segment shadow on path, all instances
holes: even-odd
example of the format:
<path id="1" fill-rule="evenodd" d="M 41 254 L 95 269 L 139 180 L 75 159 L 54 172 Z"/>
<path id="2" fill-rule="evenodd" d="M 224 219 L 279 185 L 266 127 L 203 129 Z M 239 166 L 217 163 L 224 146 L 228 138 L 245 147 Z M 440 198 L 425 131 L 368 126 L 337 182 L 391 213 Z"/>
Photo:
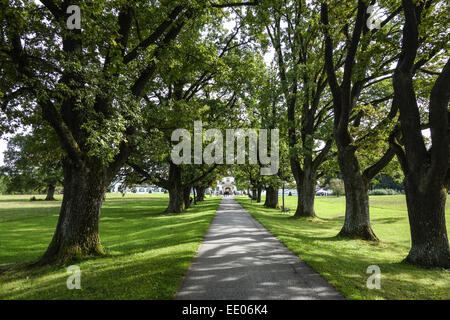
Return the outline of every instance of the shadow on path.
<path id="1" fill-rule="evenodd" d="M 206 236 L 177 294 L 176 299 L 234 300 L 241 299 L 245 300 L 264 299 L 272 300 L 285 299 L 345 299 L 332 286 L 271 234 L 232 198 L 223 198 Z"/>

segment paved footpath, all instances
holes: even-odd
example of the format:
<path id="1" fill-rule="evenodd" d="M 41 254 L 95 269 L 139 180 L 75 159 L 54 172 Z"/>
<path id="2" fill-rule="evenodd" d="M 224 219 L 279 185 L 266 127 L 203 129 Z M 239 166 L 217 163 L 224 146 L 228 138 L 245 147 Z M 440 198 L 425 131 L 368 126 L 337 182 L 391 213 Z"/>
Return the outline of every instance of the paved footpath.
<path id="1" fill-rule="evenodd" d="M 276 300 L 281 299 L 343 299 L 343 296 L 336 292 L 332 286 L 279 241 L 238 204 L 234 198 L 223 198 L 209 229 L 176 296 L 176 299 L 234 300 L 239 299 L 247 300 L 260 299 Z"/>

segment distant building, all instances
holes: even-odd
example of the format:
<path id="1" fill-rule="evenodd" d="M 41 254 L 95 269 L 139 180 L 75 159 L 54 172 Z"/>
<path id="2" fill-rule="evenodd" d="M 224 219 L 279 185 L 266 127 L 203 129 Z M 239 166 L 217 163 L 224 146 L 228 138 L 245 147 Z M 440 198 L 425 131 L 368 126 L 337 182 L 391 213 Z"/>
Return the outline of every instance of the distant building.
<path id="1" fill-rule="evenodd" d="M 316 190 L 316 196 L 327 196 L 333 194 L 333 191 L 328 189 L 320 188 Z"/>
<path id="2" fill-rule="evenodd" d="M 218 181 L 215 190 L 214 189 L 215 194 L 224 194 L 227 192 L 230 194 L 237 194 L 238 192 L 237 187 L 236 189 L 234 177 L 224 177 L 223 179 Z"/>
<path id="3" fill-rule="evenodd" d="M 315 194 L 318 196 L 325 196 L 330 195 L 333 193 L 332 190 L 327 189 L 323 188 L 320 187 L 320 183 L 318 180 L 316 186 L 315 190 Z M 298 196 L 298 193 L 296 188 L 292 189 L 285 189 L 284 192 L 285 196 Z M 282 190 L 280 187 L 279 192 L 280 197 L 282 194 Z M 294 184 L 295 186 L 295 181 Z"/>
<path id="4" fill-rule="evenodd" d="M 111 193 L 132 193 L 141 194 L 154 193 L 158 194 L 167 193 L 167 191 L 163 188 L 157 186 L 146 184 L 135 185 L 131 186 L 123 187 L 122 183 L 119 182 L 114 184 L 110 190 Z"/>
<path id="5" fill-rule="evenodd" d="M 284 191 L 284 195 L 287 196 L 297 196 L 298 194 L 296 189 L 285 189 Z M 279 192 L 280 197 L 283 193 L 283 191 L 280 187 Z"/>

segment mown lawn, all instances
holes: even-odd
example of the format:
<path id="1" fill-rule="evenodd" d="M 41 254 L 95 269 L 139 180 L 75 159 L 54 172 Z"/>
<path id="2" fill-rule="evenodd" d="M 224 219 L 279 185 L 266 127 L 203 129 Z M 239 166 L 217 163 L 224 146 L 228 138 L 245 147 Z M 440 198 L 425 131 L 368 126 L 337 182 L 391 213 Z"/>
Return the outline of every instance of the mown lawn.
<path id="1" fill-rule="evenodd" d="M 0 299 L 172 299 L 196 252 L 216 211 L 220 197 L 210 197 L 181 214 L 162 214 L 168 203 L 168 195 L 128 195 L 124 196 L 109 194 L 102 208 L 100 227 L 100 235 L 102 243 L 107 252 L 106 256 L 78 262 L 81 272 L 81 290 L 68 290 L 66 284 L 69 275 L 64 267 L 48 267 L 36 269 L 24 269 L 22 265 L 39 257 L 46 249 L 54 232 L 58 216 L 60 201 L 29 201 L 30 196 L 0 196 L 0 270 L 8 270 L 0 274 Z"/>
<path id="2" fill-rule="evenodd" d="M 345 197 L 316 197 L 316 213 L 319 219 L 292 219 L 296 207 L 297 197 L 285 197 L 287 207 L 291 209 L 290 214 L 282 214 L 279 209 L 267 209 L 260 204 L 250 203 L 249 197 L 237 197 L 241 205 L 288 247 L 313 268 L 323 276 L 340 292 L 350 299 L 450 299 L 450 271 L 421 269 L 401 262 L 408 253 L 410 246 L 409 226 L 404 196 L 370 196 L 371 220 L 373 229 L 381 243 L 370 243 L 362 241 L 337 239 L 336 236 L 343 224 L 345 209 Z M 366 282 L 369 276 L 366 272 L 369 265 L 379 265 L 381 272 L 381 288 L 371 290 L 366 287 Z M 450 207 L 448 201 L 446 214 L 447 230 L 450 230 Z"/>

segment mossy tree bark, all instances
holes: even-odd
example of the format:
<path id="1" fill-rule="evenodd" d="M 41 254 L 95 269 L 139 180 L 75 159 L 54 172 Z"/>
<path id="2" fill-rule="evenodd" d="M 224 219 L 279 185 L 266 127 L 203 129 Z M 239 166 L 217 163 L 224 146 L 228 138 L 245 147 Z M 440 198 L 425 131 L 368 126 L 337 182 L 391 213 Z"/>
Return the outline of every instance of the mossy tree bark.
<path id="1" fill-rule="evenodd" d="M 271 186 L 268 186 L 266 189 L 266 197 L 264 205 L 265 206 L 269 208 L 279 208 L 278 199 L 278 189 Z"/>
<path id="2" fill-rule="evenodd" d="M 168 206 L 165 211 L 167 213 L 180 213 L 187 209 L 185 200 L 184 187 L 182 181 L 182 174 L 181 167 L 170 162 L 169 167 L 169 175 L 167 183 L 165 185 L 168 190 L 169 194 L 169 202 Z"/>
<path id="3" fill-rule="evenodd" d="M 197 187 L 196 189 L 197 195 L 197 201 L 204 201 L 205 199 L 205 188 L 201 187 Z"/>
<path id="4" fill-rule="evenodd" d="M 378 240 L 371 227 L 370 220 L 369 206 L 368 187 L 368 182 L 366 181 L 361 173 L 358 160 L 356 159 L 355 150 L 349 145 L 338 148 L 338 160 L 344 180 L 346 203 L 345 217 L 344 224 L 338 236 L 352 238 L 367 240 Z"/>
<path id="5" fill-rule="evenodd" d="M 81 167 L 74 165 L 69 161 L 66 161 L 64 165 L 64 194 L 61 208 L 55 233 L 47 250 L 43 256 L 38 262 L 38 264 L 65 264 L 75 259 L 79 259 L 94 255 L 101 255 L 105 253 L 101 244 L 98 232 L 100 212 L 106 188 L 111 181 L 111 175 L 106 172 L 101 162 L 90 162 L 87 167 Z"/>
<path id="6" fill-rule="evenodd" d="M 446 189 L 441 186 L 438 183 L 431 181 L 424 183 L 420 181 L 426 181 L 426 177 L 414 177 L 410 175 L 404 180 L 411 236 L 411 249 L 405 261 L 412 264 L 427 267 L 433 267 L 450 268 L 450 255 L 448 238 L 447 234 L 445 217 Z"/>
<path id="7" fill-rule="evenodd" d="M 169 202 L 168 206 L 165 211 L 167 213 L 180 213 L 187 209 L 186 208 L 182 190 L 181 190 L 180 186 L 174 186 L 168 190 L 169 192 Z"/>
<path id="8" fill-rule="evenodd" d="M 257 203 L 260 203 L 261 201 L 262 188 L 260 186 L 257 190 L 257 195 L 256 199 Z"/>
<path id="9" fill-rule="evenodd" d="M 190 195 L 191 190 L 191 186 L 189 185 L 184 185 L 183 188 L 182 193 L 183 191 L 183 199 L 185 207 L 185 209 L 188 209 L 191 205 L 191 193 Z"/>
<path id="10" fill-rule="evenodd" d="M 49 186 L 48 184 L 47 190 L 47 194 L 45 199 L 46 201 L 50 201 L 55 200 L 54 196 L 56 187 L 54 186 L 56 185 L 51 184 Z"/>
<path id="11" fill-rule="evenodd" d="M 314 217 L 316 216 L 314 208 L 315 193 L 316 183 L 317 185 L 316 176 L 316 170 L 317 170 L 314 166 L 311 156 L 307 156 L 304 161 L 303 170 L 298 169 L 299 173 L 298 174 L 298 185 L 297 189 L 298 195 L 298 202 L 296 211 L 294 217 L 298 218 L 303 217 Z M 311 161 L 306 161 L 309 159 Z"/>

